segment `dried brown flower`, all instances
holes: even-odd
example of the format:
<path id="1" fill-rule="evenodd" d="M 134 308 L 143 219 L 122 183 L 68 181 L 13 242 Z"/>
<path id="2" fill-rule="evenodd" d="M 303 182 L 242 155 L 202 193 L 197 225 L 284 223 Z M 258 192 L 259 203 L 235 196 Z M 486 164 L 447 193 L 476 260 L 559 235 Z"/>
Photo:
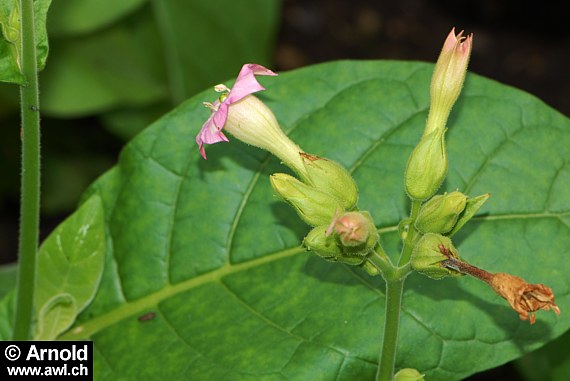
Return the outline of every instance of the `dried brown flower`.
<path id="1" fill-rule="evenodd" d="M 529 284 L 521 278 L 507 273 L 497 273 L 492 275 L 487 283 L 493 288 L 495 292 L 508 301 L 512 308 L 518 313 L 521 320 L 529 320 L 531 324 L 535 324 L 535 312 L 541 309 L 547 311 L 551 309 L 559 316 L 560 310 L 554 301 L 554 296 L 552 289 L 542 284 Z"/>

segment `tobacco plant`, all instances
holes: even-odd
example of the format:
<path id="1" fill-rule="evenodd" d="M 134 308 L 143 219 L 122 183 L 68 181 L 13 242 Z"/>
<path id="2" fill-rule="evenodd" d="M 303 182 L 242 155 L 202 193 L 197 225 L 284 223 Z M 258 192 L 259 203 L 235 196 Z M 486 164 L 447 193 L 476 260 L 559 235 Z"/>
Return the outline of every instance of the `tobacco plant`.
<path id="1" fill-rule="evenodd" d="M 48 51 L 45 21 L 50 1 L 8 0 L 0 2 L 0 80 L 19 84 L 21 92 L 22 193 L 19 264 L 15 267 L 1 268 L 0 337 L 6 340 L 93 340 L 95 379 L 200 380 L 456 380 L 523 356 L 563 334 L 570 326 L 563 313 L 570 304 L 567 280 L 569 247 L 570 121 L 532 96 L 466 72 L 474 37 L 450 31 L 436 64 L 391 61 L 333 62 L 278 74 L 259 64 L 244 64 L 235 82 L 214 86 L 218 99 L 200 104 L 210 91 L 194 96 L 147 128 L 124 147 L 117 164 L 86 189 L 78 209 L 37 248 L 40 168 L 39 104 L 37 74 L 45 65 Z M 556 314 L 536 313 L 552 309 Z"/>

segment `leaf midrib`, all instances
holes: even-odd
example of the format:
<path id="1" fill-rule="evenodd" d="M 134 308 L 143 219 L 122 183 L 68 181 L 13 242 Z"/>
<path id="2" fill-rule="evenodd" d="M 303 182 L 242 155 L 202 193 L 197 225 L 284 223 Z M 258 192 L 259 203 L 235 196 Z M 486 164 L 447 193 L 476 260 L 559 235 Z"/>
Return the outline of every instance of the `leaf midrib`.
<path id="1" fill-rule="evenodd" d="M 124 303 L 119 307 L 77 326 L 60 337 L 60 340 L 77 340 L 89 338 L 94 334 L 128 317 L 146 312 L 155 309 L 159 303 L 173 296 L 190 290 L 211 282 L 218 282 L 226 276 L 248 270 L 252 268 L 294 256 L 306 252 L 303 247 L 299 246 L 279 251 L 253 260 L 236 264 L 228 264 L 215 270 L 173 285 L 167 285 L 161 290 L 136 300 Z M 570 211 L 558 213 L 543 212 L 539 213 L 513 214 L 478 216 L 474 217 L 471 221 L 487 221 L 513 219 L 552 218 L 560 219 L 566 216 L 570 216 Z M 398 226 L 387 226 L 378 230 L 385 233 L 396 231 Z"/>
<path id="2" fill-rule="evenodd" d="M 95 333 L 124 319 L 131 316 L 152 310 L 161 302 L 173 296 L 211 282 L 219 281 L 225 276 L 247 270 L 251 268 L 297 255 L 305 251 L 303 247 L 298 246 L 284 250 L 246 262 L 233 265 L 229 264 L 212 271 L 173 285 L 168 285 L 158 291 L 136 300 L 128 302 L 81 325 L 75 327 L 70 331 L 60 337 L 60 340 L 79 340 L 91 337 Z"/>

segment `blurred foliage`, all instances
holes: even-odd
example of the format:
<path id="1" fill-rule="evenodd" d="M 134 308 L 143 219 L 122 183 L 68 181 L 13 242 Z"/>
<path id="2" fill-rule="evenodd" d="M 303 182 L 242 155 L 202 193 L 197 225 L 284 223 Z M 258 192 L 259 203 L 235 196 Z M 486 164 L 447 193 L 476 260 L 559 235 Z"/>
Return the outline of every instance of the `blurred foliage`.
<path id="1" fill-rule="evenodd" d="M 40 100 L 44 138 L 43 204 L 44 212 L 55 213 L 69 210 L 74 207 L 81 192 L 96 176 L 111 165 L 114 158 L 104 157 L 101 152 L 91 151 L 90 142 L 112 138 L 101 126 L 122 140 L 127 140 L 179 103 L 203 89 L 234 76 L 244 62 L 254 62 L 270 66 L 281 8 L 281 0 L 243 0 L 238 2 L 186 0 L 75 0 L 53 2 L 47 16 L 47 27 L 50 44 L 50 52 L 46 68 L 40 75 Z M 18 196 L 18 101 L 18 87 L 0 83 L 0 122 L 4 127 L 0 147 L 3 162 L 11 167 L 4 170 L 9 176 L 0 180 L 0 198 Z M 45 136 L 56 131 L 60 134 L 55 139 Z M 116 141 L 109 144 L 113 148 L 118 145 Z M 62 125 L 71 129 L 64 132 Z M 86 128 L 96 129 L 87 133 Z M 56 147 L 47 144 L 51 140 Z"/>

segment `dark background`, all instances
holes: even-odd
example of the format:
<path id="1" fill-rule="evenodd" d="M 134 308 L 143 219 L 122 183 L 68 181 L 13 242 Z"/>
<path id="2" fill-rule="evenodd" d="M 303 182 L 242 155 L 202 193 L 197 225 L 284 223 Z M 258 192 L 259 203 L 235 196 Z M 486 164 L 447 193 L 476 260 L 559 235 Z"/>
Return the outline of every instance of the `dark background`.
<path id="1" fill-rule="evenodd" d="M 349 0 L 284 0 L 280 30 L 277 36 L 273 68 L 279 71 L 292 69 L 320 62 L 341 59 L 384 59 L 436 61 L 443 42 L 452 27 L 475 35 L 469 70 L 473 72 L 532 93 L 564 114 L 570 117 L 570 76 L 566 73 L 570 65 L 570 33 L 565 24 L 566 13 L 561 2 L 480 0 L 475 2 L 403 0 L 397 1 Z M 97 119 L 86 118 L 78 122 L 85 126 L 80 134 L 68 139 L 61 138 L 74 129 L 64 123 L 43 136 L 44 156 L 50 155 L 50 151 L 64 151 L 71 156 L 87 151 L 100 162 L 99 170 L 89 175 L 94 179 L 106 169 L 113 165 L 124 142 L 98 125 Z M 0 204 L 0 263 L 13 262 L 17 253 L 18 185 L 13 183 L 14 193 L 6 193 Z M 512 365 L 508 365 L 473 376 L 468 380 L 522 380 Z M 14 162 L 3 162 L 3 174 L 12 176 L 17 181 L 19 147 L 3 147 L 5 157 L 14 158 Z M 68 213 L 47 213 L 42 216 L 41 227 L 42 240 Z M 43 184 L 48 187 L 58 184 Z"/>

